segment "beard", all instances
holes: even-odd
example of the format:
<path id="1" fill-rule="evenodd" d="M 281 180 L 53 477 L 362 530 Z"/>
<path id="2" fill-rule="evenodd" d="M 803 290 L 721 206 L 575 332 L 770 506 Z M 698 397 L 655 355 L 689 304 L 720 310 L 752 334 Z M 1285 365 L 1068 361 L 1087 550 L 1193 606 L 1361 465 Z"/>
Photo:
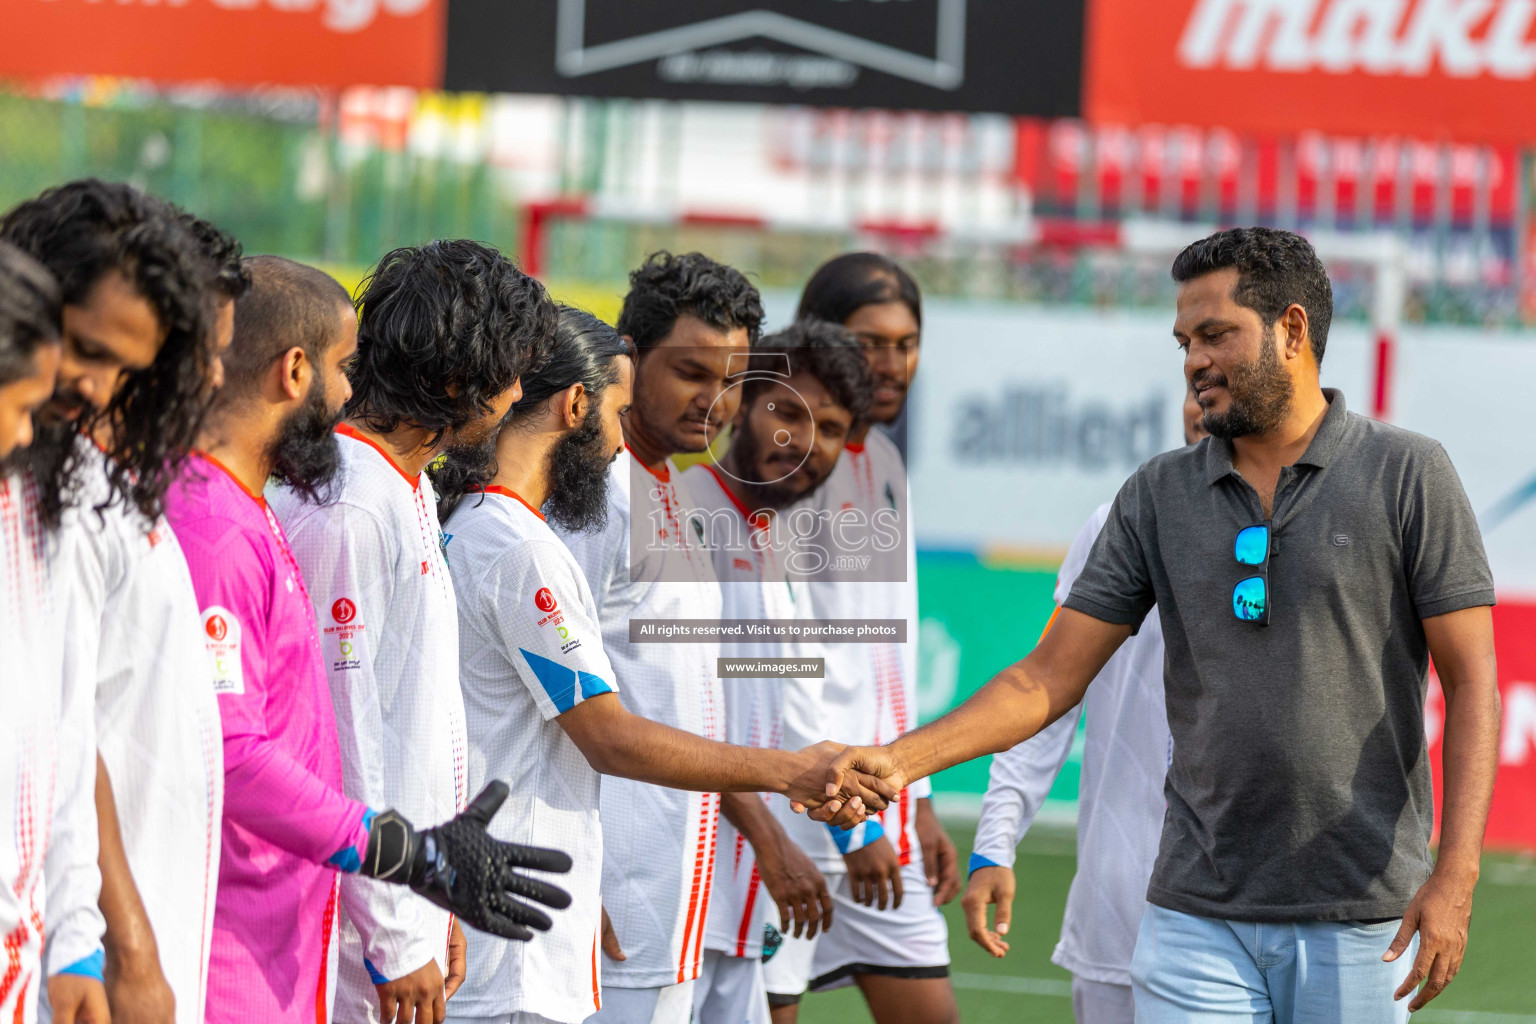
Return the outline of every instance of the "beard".
<path id="1" fill-rule="evenodd" d="M 340 463 L 340 450 L 334 429 L 340 421 L 343 409 L 330 409 L 323 390 L 317 381 L 311 387 L 305 403 L 288 416 L 268 450 L 274 478 L 297 492 L 309 502 L 323 504 L 330 500 L 329 486 L 337 474 Z"/>
<path id="2" fill-rule="evenodd" d="M 602 527 L 607 521 L 607 471 L 615 456 L 603 435 L 596 405 L 594 405 L 581 426 L 561 438 L 547 455 L 547 472 L 552 488 L 542 511 L 548 519 L 569 532 L 579 532 Z"/>
<path id="3" fill-rule="evenodd" d="M 803 482 L 804 477 L 794 471 L 773 480 L 763 480 L 759 467 L 762 461 L 763 446 L 748 422 L 743 422 L 744 429 L 734 432 L 730 452 L 732 466 L 728 469 L 742 484 L 751 505 L 756 509 L 782 510 L 811 493 L 825 481 L 825 475 L 813 479 L 807 487 Z"/>
<path id="4" fill-rule="evenodd" d="M 1279 425 L 1289 410 L 1294 392 L 1294 384 L 1284 369 L 1273 344 L 1262 344 L 1259 357 L 1234 368 L 1230 378 L 1212 369 L 1197 371 L 1190 380 L 1193 385 L 1208 383 L 1226 387 L 1229 393 L 1229 405 L 1226 412 L 1217 414 L 1207 411 L 1202 415 L 1202 423 L 1210 434 L 1228 441 L 1241 437 L 1269 432 Z"/>
<path id="5" fill-rule="evenodd" d="M 40 518 L 45 525 L 51 528 L 59 525 L 64 511 L 73 505 L 79 496 L 80 475 L 85 464 L 78 447 L 81 434 L 80 426 L 76 421 L 55 419 L 41 412 L 34 417 L 33 442 L 26 448 L 16 449 L 0 462 L 0 477 L 14 473 L 30 477 L 37 490 Z"/>

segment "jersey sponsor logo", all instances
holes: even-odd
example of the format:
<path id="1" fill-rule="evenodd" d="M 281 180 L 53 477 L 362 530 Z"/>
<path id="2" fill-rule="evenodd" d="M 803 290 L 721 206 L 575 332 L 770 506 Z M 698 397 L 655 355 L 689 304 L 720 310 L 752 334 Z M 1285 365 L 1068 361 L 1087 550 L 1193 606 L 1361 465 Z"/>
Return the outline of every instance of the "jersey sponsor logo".
<path id="1" fill-rule="evenodd" d="M 245 693 L 241 649 L 242 629 L 238 618 L 225 607 L 211 606 L 203 611 L 203 628 L 205 635 L 205 647 L 209 656 L 213 687 L 216 694 L 241 694 Z"/>
<path id="2" fill-rule="evenodd" d="M 546 613 L 555 611 L 557 607 L 557 601 L 549 588 L 540 588 L 535 595 L 535 603 L 538 608 Z"/>
<path id="3" fill-rule="evenodd" d="M 361 669 L 361 661 L 357 651 L 358 636 L 366 628 L 358 618 L 358 608 L 352 599 L 341 597 L 331 605 L 331 616 L 336 625 L 325 627 L 323 644 L 328 658 L 330 672 L 340 672 Z M 333 652 L 330 645 L 334 638 L 336 646 Z"/>
<path id="4" fill-rule="evenodd" d="M 338 625 L 347 625 L 355 618 L 357 611 L 355 603 L 349 599 L 342 597 L 333 602 L 331 609 L 332 618 Z"/>

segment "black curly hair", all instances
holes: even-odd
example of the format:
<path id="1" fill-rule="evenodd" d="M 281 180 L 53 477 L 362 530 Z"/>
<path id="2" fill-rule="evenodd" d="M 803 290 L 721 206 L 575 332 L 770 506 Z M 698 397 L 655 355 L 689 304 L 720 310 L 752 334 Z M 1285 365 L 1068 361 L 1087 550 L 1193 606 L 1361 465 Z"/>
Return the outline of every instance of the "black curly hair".
<path id="1" fill-rule="evenodd" d="M 362 420 L 370 430 L 385 433 L 406 425 L 428 429 L 432 445 L 488 412 L 495 398 L 508 390 L 520 376 L 535 372 L 547 358 L 556 323 L 555 305 L 542 285 L 493 248 L 470 240 L 438 240 L 419 246 L 395 249 L 380 260 L 360 287 L 358 353 L 349 375 L 353 391 L 345 415 Z"/>
<path id="2" fill-rule="evenodd" d="M 62 301 L 57 282 L 51 273 L 34 259 L 12 245 L 0 240 L 0 385 L 8 384 L 33 373 L 33 358 L 39 346 L 59 342 L 61 329 Z"/>
<path id="3" fill-rule="evenodd" d="M 742 385 L 742 403 L 746 405 L 771 384 L 787 362 L 791 374 L 807 372 L 820 381 L 836 401 L 852 414 L 856 426 L 867 421 L 872 403 L 872 376 L 861 345 L 850 331 L 838 324 L 819 320 L 800 320 L 787 328 L 765 337 L 752 349 L 746 381 Z"/>
<path id="4" fill-rule="evenodd" d="M 690 315 L 719 330 L 747 329 L 750 345 L 759 341 L 764 313 L 759 292 L 741 272 L 697 252 L 676 255 L 667 252 L 656 252 L 630 274 L 630 290 L 626 296 L 616 326 L 621 333 L 632 338 L 641 355 L 664 339 L 682 316 Z"/>
<path id="5" fill-rule="evenodd" d="M 197 436 L 211 398 L 208 382 L 212 356 L 212 311 L 208 296 L 217 272 L 182 223 L 183 214 L 173 206 L 126 184 L 84 178 L 52 189 L 15 207 L 0 223 L 0 236 L 37 259 L 58 278 L 65 307 L 84 301 L 103 276 L 116 270 L 153 308 L 166 337 L 150 367 L 127 374 L 110 403 L 78 425 L 55 425 L 43 443 L 35 443 L 31 467 L 39 488 L 43 521 L 55 525 L 75 492 L 74 479 L 79 463 L 75 437 L 102 417 L 113 424 L 113 441 L 107 456 L 111 501 L 122 500 L 153 523 L 162 513 L 164 495 Z"/>
<path id="6" fill-rule="evenodd" d="M 201 252 L 213 265 L 215 272 L 212 288 L 218 295 L 228 300 L 239 300 L 250 290 L 252 282 L 250 272 L 243 262 L 243 250 L 239 241 L 213 224 L 177 207 L 181 225 L 196 241 Z"/>
<path id="7" fill-rule="evenodd" d="M 1274 228 L 1248 227 L 1220 231 L 1187 246 L 1176 258 L 1171 269 L 1172 280 L 1180 284 L 1220 270 L 1235 267 L 1239 276 L 1231 298 L 1240 305 L 1254 310 L 1266 327 L 1275 324 L 1293 303 L 1307 311 L 1310 341 L 1315 360 L 1320 365 L 1323 360 L 1333 312 L 1333 294 L 1327 271 L 1311 244 L 1299 234 Z"/>
<path id="8" fill-rule="evenodd" d="M 578 430 L 588 429 L 597 421 L 604 391 L 619 379 L 618 357 L 635 357 L 635 347 L 612 327 L 590 312 L 562 304 L 557 307 L 557 327 L 546 364 L 523 379 L 523 395 L 510 410 L 498 429 L 514 429 L 554 395 L 578 383 L 583 384 L 590 400 L 588 423 Z M 439 499 L 439 519 L 445 523 L 466 493 L 483 489 L 496 474 L 493 435 L 484 451 L 467 450 L 453 451 L 429 470 Z"/>

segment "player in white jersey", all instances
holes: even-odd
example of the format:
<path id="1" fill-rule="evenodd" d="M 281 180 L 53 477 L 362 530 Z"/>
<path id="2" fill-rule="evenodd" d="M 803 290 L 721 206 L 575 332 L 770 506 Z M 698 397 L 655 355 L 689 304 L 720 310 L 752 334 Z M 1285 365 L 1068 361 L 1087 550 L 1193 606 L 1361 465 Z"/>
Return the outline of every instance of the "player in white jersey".
<path id="1" fill-rule="evenodd" d="M 0 1017 L 26 1024 L 37 1021 L 39 998 L 49 998 L 55 1020 L 104 1023 L 109 1013 L 101 973 L 103 923 L 95 906 L 99 887 L 94 820 L 94 738 L 89 693 L 66 691 L 62 675 L 63 623 L 57 595 L 61 576 L 59 539 L 40 507 L 38 485 L 19 457 L 33 439 L 33 415 L 53 391 L 63 354 L 60 338 L 62 304 L 58 284 L 47 269 L 9 245 L 0 242 L 0 619 L 7 623 L 4 659 L 0 661 L 0 820 L 8 823 L 0 839 L 0 927 L 9 960 L 0 981 Z"/>
<path id="2" fill-rule="evenodd" d="M 335 484 L 317 499 L 293 489 L 268 487 L 269 502 L 285 529 L 314 605 L 338 729 L 346 794 L 371 806 L 393 806 L 413 820 L 445 820 L 465 809 L 469 796 L 468 744 L 459 682 L 458 617 L 427 464 L 449 448 L 482 445 L 519 395 L 519 376 L 542 358 L 554 326 L 554 308 L 543 288 L 493 249 L 470 241 L 444 240 L 390 252 L 374 269 L 359 301 L 358 352 L 349 374 L 353 393 L 339 437 L 340 466 Z M 342 1020 L 392 1020 L 398 1012 L 425 1022 L 464 978 L 464 936 L 450 914 L 397 887 L 361 876 L 343 879 L 336 1014 Z"/>
<path id="3" fill-rule="evenodd" d="M 743 275 L 700 254 L 658 253 L 633 272 L 617 327 L 638 349 L 633 401 L 623 420 L 626 447 L 608 471 L 608 519 L 601 529 L 560 533 L 578 561 L 593 593 L 622 700 L 634 714 L 712 739 L 726 739 L 725 702 L 716 667 L 721 645 L 713 641 L 658 643 L 630 640 L 632 620 L 720 619 L 721 592 L 709 554 L 678 517 L 691 505 L 671 456 L 704 451 L 736 413 L 740 390 L 731 386 L 731 359 L 744 357 L 757 338 L 763 310 L 756 290 Z M 619 951 L 601 958 L 604 1006 L 597 1019 L 604 1024 L 683 1024 L 692 1014 L 692 991 L 702 958 L 721 804 L 749 803 L 772 826 L 759 797 L 751 794 L 697 794 L 614 777 L 601 788 L 604 849 L 603 901 Z"/>
<path id="4" fill-rule="evenodd" d="M 790 515 L 795 518 L 819 518 L 818 543 L 829 558 L 825 569 L 807 584 L 812 614 L 818 618 L 904 621 L 907 642 L 833 645 L 827 651 L 829 680 L 823 695 L 827 716 L 850 730 L 831 734 L 840 742 L 861 743 L 855 729 L 886 742 L 917 726 L 916 669 L 917 592 L 914 537 L 907 476 L 901 453 L 887 434 L 870 426 L 899 423 L 920 352 L 921 298 L 916 283 L 902 267 L 881 255 L 853 252 L 827 262 L 806 283 L 798 318 L 841 324 L 861 342 L 874 380 L 870 416 L 853 434 L 825 486 Z M 948 977 L 947 927 L 936 907 L 951 900 L 960 888 L 956 852 L 933 812 L 929 782 L 922 780 L 902 792 L 861 844 L 833 845 L 826 837 L 807 832 L 808 850 L 829 879 L 838 907 L 838 926 L 814 942 L 789 940 L 767 970 L 776 1024 L 794 1022 L 801 992 L 858 984 L 877 1022 L 948 1022 L 958 1015 Z M 840 570 L 840 559 L 859 567 Z"/>
<path id="5" fill-rule="evenodd" d="M 730 446 L 715 464 L 696 465 L 683 476 L 696 505 L 687 515 L 689 529 L 710 548 L 721 583 L 727 620 L 803 620 L 813 615 L 794 562 L 804 554 L 783 511 L 825 482 L 850 432 L 868 411 L 870 379 L 854 340 L 832 324 L 798 325 L 765 340 L 755 348 L 740 388 L 742 404 L 733 424 Z M 790 812 L 784 801 L 774 800 L 772 808 L 780 824 L 771 847 L 723 825 L 708 934 L 710 983 L 694 1000 L 698 1019 L 764 1020 L 767 994 L 759 967 L 768 897 L 762 890 L 761 860 L 784 857 L 776 847 L 789 839 L 794 855 L 805 861 L 802 847 L 835 846 L 830 829 Z M 795 747 L 808 732 L 861 734 L 863 728 L 826 715 L 823 689 L 840 685 L 829 671 L 824 677 L 791 671 L 786 675 L 733 675 L 725 681 L 730 740 L 751 745 Z M 830 644 L 782 635 L 727 644 L 721 654 L 729 660 L 799 659 L 826 655 L 831 666 Z M 830 895 L 814 864 L 807 864 L 802 873 L 817 880 L 815 924 L 835 930 Z M 861 841 L 870 823 L 850 832 L 836 831 L 837 842 Z M 817 937 L 817 927 L 800 930 L 804 942 Z M 788 929 L 784 903 L 780 903 L 780 925 Z"/>
<path id="6" fill-rule="evenodd" d="M 163 515 L 154 520 L 114 497 L 109 481 L 111 428 L 103 423 L 94 432 L 98 443 L 79 437 L 75 444 L 84 468 L 80 493 L 64 524 L 73 546 L 65 669 L 94 692 L 101 774 L 97 784 L 98 821 L 101 832 L 102 898 L 113 968 L 109 993 L 119 1022 L 173 1019 L 182 1024 L 201 1024 L 206 1003 L 209 954 L 220 853 L 223 794 L 222 740 L 216 693 L 203 682 L 207 658 L 199 608 L 184 554 Z M 211 362 L 197 349 L 162 345 L 157 362 L 174 358 L 208 366 L 207 387 L 171 400 L 202 404 L 222 376 L 220 356 L 233 335 L 233 303 L 250 283 L 240 264 L 240 245 L 208 223 L 183 215 L 180 221 L 219 270 L 212 292 L 217 309 Z M 133 962 L 158 961 L 158 977 L 132 978 Z M 122 924 L 143 917 L 150 927 L 142 936 Z"/>
<path id="7" fill-rule="evenodd" d="M 219 347 L 228 343 L 233 294 L 239 290 L 238 246 L 214 228 L 128 186 L 81 180 L 50 191 L 8 213 L 2 230 L 52 269 L 62 284 L 67 354 L 33 454 L 47 509 L 73 505 L 62 529 L 68 547 L 66 683 L 94 705 L 100 748 L 91 758 L 100 845 L 100 910 L 105 915 L 108 994 L 118 1021 L 202 1020 L 222 789 L 214 695 L 193 683 L 204 660 L 186 565 L 160 514 L 170 474 L 186 455 L 220 374 Z M 116 803 L 126 808 L 120 825 Z"/>
<path id="8" fill-rule="evenodd" d="M 1073 973 L 1073 1005 L 1077 1024 L 1131 1024 L 1135 1015 L 1130 966 L 1160 839 L 1166 802 L 1162 791 L 1173 747 L 1166 716 L 1163 675 L 1164 650 L 1160 622 L 1155 607 L 1136 634 L 1105 664 L 1080 705 L 1031 739 L 994 757 L 969 866 L 970 875 L 963 901 L 970 937 L 993 956 L 1005 956 L 1015 882 L 1012 869 L 1016 847 L 1026 833 L 1067 758 L 1083 713 L 1087 719 L 1077 830 L 1077 864 L 1053 961 Z M 1055 596 L 1058 605 L 1064 602 L 1112 508 L 1108 502 L 1095 512 L 1073 542 L 1059 573 Z M 1190 391 L 1183 408 L 1185 441 L 1191 445 L 1205 435 L 1200 405 Z M 994 927 L 987 928 L 987 905 L 996 904 Z"/>
<path id="9" fill-rule="evenodd" d="M 826 802 L 825 791 L 799 786 L 841 748 L 829 743 L 798 752 L 735 748 L 632 715 L 621 702 L 592 593 L 574 557 L 543 519 L 546 514 L 571 532 L 601 525 L 607 510 L 607 469 L 622 445 L 621 414 L 630 401 L 634 365 L 630 343 L 590 314 L 563 308 L 550 363 L 524 381 L 524 395 L 500 431 L 492 473 L 451 462 L 438 473 L 445 496 L 455 506 L 446 523 L 450 569 L 459 601 L 461 677 L 469 719 L 471 784 L 488 775 L 508 779 L 518 805 L 495 826 L 501 834 L 560 844 L 574 852 L 574 868 L 566 880 L 574 904 L 539 941 L 523 946 L 489 942 L 471 947 L 467 983 L 453 1007 L 455 1020 L 580 1022 L 602 1007 L 598 959 L 601 908 L 598 893 L 604 863 L 599 774 L 619 775 L 655 784 L 702 791 L 768 790 L 817 806 Z M 858 820 L 862 801 L 883 805 L 876 792 L 847 792 L 843 819 Z"/>

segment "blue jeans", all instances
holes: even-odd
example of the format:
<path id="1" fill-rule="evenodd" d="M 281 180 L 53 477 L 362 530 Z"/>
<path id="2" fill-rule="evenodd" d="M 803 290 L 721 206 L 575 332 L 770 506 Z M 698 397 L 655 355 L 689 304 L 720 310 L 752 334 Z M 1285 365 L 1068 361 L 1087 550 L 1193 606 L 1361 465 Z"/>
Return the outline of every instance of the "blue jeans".
<path id="1" fill-rule="evenodd" d="M 1405 1024 L 1411 997 L 1394 1002 L 1393 995 L 1411 969 L 1417 950 L 1417 938 L 1396 962 L 1381 961 L 1401 921 L 1376 924 L 1309 922 L 1277 924 L 1228 921 L 1188 915 L 1148 904 L 1141 923 L 1131 969 L 1138 1024 Z"/>

